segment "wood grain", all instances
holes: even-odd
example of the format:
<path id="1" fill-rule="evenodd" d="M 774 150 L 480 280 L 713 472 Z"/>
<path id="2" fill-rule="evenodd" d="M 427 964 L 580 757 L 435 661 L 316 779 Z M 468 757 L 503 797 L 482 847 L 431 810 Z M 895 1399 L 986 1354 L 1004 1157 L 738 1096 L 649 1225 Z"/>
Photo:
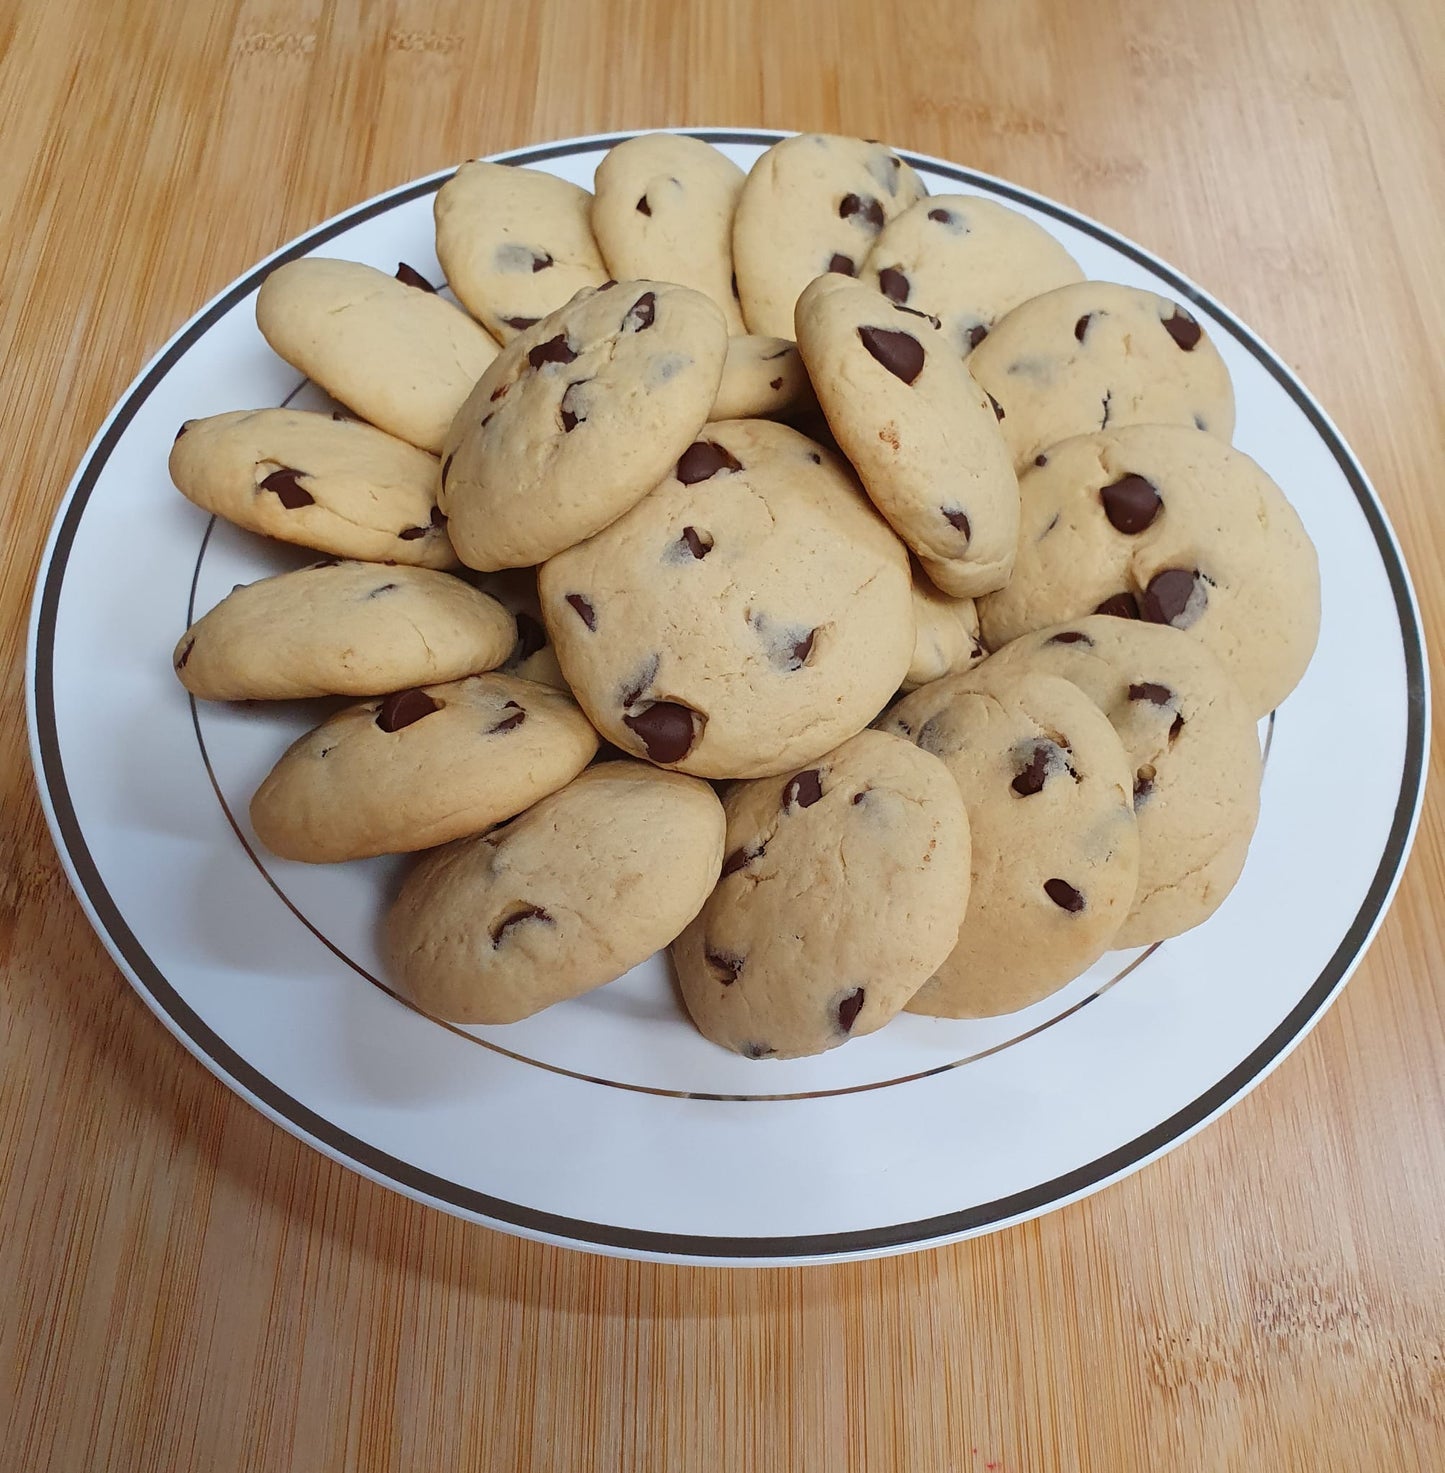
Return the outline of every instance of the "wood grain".
<path id="1" fill-rule="evenodd" d="M 1233 305 L 1305 377 L 1363 457 L 1401 534 L 1436 645 L 1445 637 L 1445 261 L 1445 9 L 1435 0 L 1155 0 L 916 0 L 903 7 L 844 0 L 546 0 L 532 4 L 303 0 L 0 0 L 0 417 L 8 470 L 0 515 L 0 1464 L 18 1469 L 771 1469 L 808 1470 L 1437 1469 L 1445 1465 L 1445 1036 L 1439 997 L 1445 857 L 1440 772 L 1398 904 L 1345 997 L 1289 1062 L 1220 1124 L 1123 1184 L 1038 1222 L 948 1250 L 839 1269 L 735 1272 L 628 1265 L 539 1247 L 463 1225 L 364 1182 L 289 1138 L 230 1095 L 172 1042 L 116 974 L 70 895 L 43 827 L 25 754 L 22 645 L 29 592 L 50 516 L 87 441 L 144 359 L 208 296 L 295 232 L 369 194 L 469 155 L 580 132 L 682 123 L 807 127 L 853 132 L 966 162 L 1059 197 L 1149 245 Z"/>

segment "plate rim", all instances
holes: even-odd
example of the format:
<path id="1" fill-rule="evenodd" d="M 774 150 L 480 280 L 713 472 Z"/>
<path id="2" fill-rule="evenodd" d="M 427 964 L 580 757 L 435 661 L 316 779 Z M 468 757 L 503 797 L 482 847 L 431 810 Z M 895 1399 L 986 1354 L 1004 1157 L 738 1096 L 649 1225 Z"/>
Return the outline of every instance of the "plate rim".
<path id="1" fill-rule="evenodd" d="M 53 699 L 55 626 L 67 560 L 87 504 L 114 447 L 152 390 L 213 323 L 254 290 L 274 266 L 309 253 L 346 229 L 440 188 L 454 167 L 420 176 L 339 212 L 290 240 L 235 278 L 178 328 L 125 388 L 89 444 L 56 512 L 37 567 L 27 641 L 26 700 L 30 753 L 41 807 L 66 876 L 94 930 L 126 979 L 170 1032 L 214 1075 L 273 1122 L 331 1159 L 406 1196 L 498 1230 L 565 1247 L 636 1259 L 724 1266 L 774 1266 L 864 1258 L 911 1251 L 982 1234 L 1041 1215 L 1120 1180 L 1191 1137 L 1257 1086 L 1301 1042 L 1339 994 L 1375 937 L 1401 881 L 1421 817 L 1426 781 L 1430 696 L 1423 626 L 1415 591 L 1394 529 L 1360 461 L 1311 392 L 1250 327 L 1176 268 L 1115 230 L 1064 204 L 987 173 L 913 151 L 897 150 L 910 164 L 1031 208 L 1086 232 L 1155 273 L 1182 297 L 1217 319 L 1294 400 L 1343 473 L 1374 538 L 1394 600 L 1405 666 L 1406 736 L 1400 788 L 1379 864 L 1350 926 L 1319 975 L 1276 1027 L 1218 1082 L 1160 1123 L 1083 1166 L 1009 1196 L 912 1222 L 832 1233 L 742 1237 L 662 1232 L 586 1221 L 505 1201 L 415 1167 L 348 1133 L 279 1088 L 200 1019 L 133 935 L 89 851 L 64 778 Z M 561 139 L 488 156 L 491 160 L 524 166 L 611 146 L 636 134 L 624 131 Z M 677 128 L 707 142 L 772 145 L 787 131 L 732 128 Z"/>

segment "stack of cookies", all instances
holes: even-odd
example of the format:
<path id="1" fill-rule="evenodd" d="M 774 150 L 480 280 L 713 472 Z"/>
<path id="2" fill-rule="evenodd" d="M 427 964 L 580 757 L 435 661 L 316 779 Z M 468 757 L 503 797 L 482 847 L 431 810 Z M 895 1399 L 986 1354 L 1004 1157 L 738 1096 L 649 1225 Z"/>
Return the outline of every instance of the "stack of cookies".
<path id="1" fill-rule="evenodd" d="M 334 398 L 334 414 L 260 408 L 185 423 L 170 456 L 174 484 L 207 512 L 327 555 L 314 565 L 239 588 L 183 634 L 173 664 L 190 693 L 212 701 L 355 697 L 282 754 L 250 807 L 256 835 L 279 856 L 314 863 L 424 850 L 386 920 L 395 983 L 418 1007 L 457 1023 L 505 1023 L 606 983 L 669 944 L 688 1011 L 707 1038 L 753 1059 L 814 1054 L 881 1027 L 902 1009 L 953 1018 L 1004 1014 L 1046 998 L 1112 948 L 1146 946 L 1200 924 L 1238 879 L 1258 812 L 1258 724 L 1303 676 L 1319 630 L 1318 564 L 1299 519 L 1270 477 L 1230 444 L 1235 404 L 1224 360 L 1185 306 L 1131 286 L 1089 281 L 1059 243 L 1025 216 L 971 195 L 929 197 L 915 170 L 881 143 L 818 134 L 784 139 L 744 172 L 703 141 L 660 133 L 619 143 L 598 166 L 593 194 L 541 172 L 482 162 L 465 164 L 435 197 L 437 255 L 457 304 L 414 271 L 306 257 L 274 269 L 257 298 L 258 325 L 273 349 Z"/>

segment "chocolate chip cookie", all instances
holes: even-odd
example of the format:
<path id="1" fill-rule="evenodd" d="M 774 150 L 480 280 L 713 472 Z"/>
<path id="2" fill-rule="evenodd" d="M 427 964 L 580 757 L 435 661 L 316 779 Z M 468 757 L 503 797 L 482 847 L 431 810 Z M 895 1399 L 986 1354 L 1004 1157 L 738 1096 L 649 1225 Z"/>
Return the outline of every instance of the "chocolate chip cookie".
<path id="1" fill-rule="evenodd" d="M 781 417 L 805 414 L 816 407 L 815 395 L 795 343 L 788 339 L 751 335 L 730 337 L 721 379 L 709 418 L 713 420 Z"/>
<path id="2" fill-rule="evenodd" d="M 970 370 L 1000 407 L 1001 428 L 1020 471 L 1054 443 L 1075 435 L 1141 423 L 1191 424 L 1228 442 L 1234 426 L 1233 392 L 1227 368 L 1199 321 L 1180 303 L 1138 288 L 1090 280 L 1056 289 L 1024 302 L 1002 317 L 968 359 Z"/>
<path id="3" fill-rule="evenodd" d="M 1265 715 L 1288 695 L 1303 674 L 1315 647 L 1320 623 L 1319 569 L 1315 550 L 1296 513 L 1277 486 L 1249 456 L 1192 427 L 1141 425 L 1076 437 L 1044 451 L 1020 479 L 1023 513 L 1018 555 L 1010 584 L 983 600 L 979 611 L 989 644 L 998 647 L 1033 629 L 1101 610 L 1184 628 L 1219 655 L 1257 717 Z"/>
<path id="4" fill-rule="evenodd" d="M 1001 669 L 988 660 L 976 670 L 935 683 L 903 699 L 885 718 L 881 729 L 904 736 L 942 760 L 963 794 L 973 838 L 971 896 L 957 945 L 907 1007 L 912 1011 L 947 1017 L 982 1017 L 1011 1012 L 1040 1000 L 1086 970 L 1108 949 L 1130 911 L 1139 877 L 1139 835 L 1132 803 L 1132 770 L 1118 735 L 1086 694 L 1065 680 L 1028 669 Z"/>
<path id="5" fill-rule="evenodd" d="M 749 777 L 781 772 L 817 757 L 866 725 L 896 691 L 912 656 L 914 633 L 908 564 L 904 549 L 863 496 L 844 463 L 795 431 L 766 420 L 709 423 L 654 492 L 604 531 L 544 564 L 538 577 L 543 613 L 565 677 L 598 729 L 624 751 L 704 777 Z"/>
<path id="6" fill-rule="evenodd" d="M 443 457 L 439 500 L 455 550 L 468 566 L 482 570 L 535 565 L 601 530 L 645 496 L 665 475 L 705 422 L 715 399 L 728 343 L 722 316 L 710 299 L 685 287 L 635 280 L 581 292 L 566 306 L 517 336 L 478 382 L 449 430 Z"/>
<path id="7" fill-rule="evenodd" d="M 969 598 L 957 599 L 940 592 L 919 569 L 914 568 L 912 590 L 916 629 L 914 653 L 901 687 L 906 692 L 953 674 L 971 669 L 986 658 L 987 652 L 981 643 L 979 618 L 975 602 Z"/>
<path id="8" fill-rule="evenodd" d="M 820 1053 L 884 1026 L 952 951 L 969 900 L 970 830 L 960 792 L 941 761 L 893 736 L 866 730 L 806 768 L 788 775 L 734 785 L 726 795 L 727 840 L 720 881 L 699 915 L 672 947 L 678 978 L 690 1015 L 707 1038 L 748 1058 L 789 1058 Z"/>
<path id="9" fill-rule="evenodd" d="M 1017 481 L 994 407 L 933 319 L 892 303 L 871 288 L 834 274 L 813 280 L 798 300 L 796 318 L 799 349 L 832 433 L 861 478 L 870 497 L 940 589 L 956 597 L 972 597 L 1003 586 L 1012 567 L 1018 536 L 1019 498 Z"/>
<path id="10" fill-rule="evenodd" d="M 592 768 L 512 822 L 482 837 L 458 842 L 423 858 L 408 878 L 387 919 L 387 948 L 401 991 L 426 1012 L 457 1023 L 511 1023 L 616 979 L 671 941 L 698 912 L 715 882 L 722 859 L 725 827 L 721 805 L 707 783 L 637 763 L 616 761 Z"/>
<path id="11" fill-rule="evenodd" d="M 266 847 L 283 858 L 318 863 L 418 850 L 482 832 L 512 817 L 573 779 L 597 752 L 598 736 L 568 696 L 544 686 L 491 672 L 451 683 L 408 689 L 346 708 L 295 742 L 279 760 L 253 797 L 250 810 L 254 831 Z"/>
<path id="12" fill-rule="evenodd" d="M 505 660 L 517 641 L 514 619 L 499 602 L 450 574 L 423 569 L 331 560 L 239 587 L 188 629 L 176 646 L 172 664 L 183 685 L 194 695 L 211 700 L 293 699 L 327 695 L 372 695 L 459 678 L 492 669 Z"/>

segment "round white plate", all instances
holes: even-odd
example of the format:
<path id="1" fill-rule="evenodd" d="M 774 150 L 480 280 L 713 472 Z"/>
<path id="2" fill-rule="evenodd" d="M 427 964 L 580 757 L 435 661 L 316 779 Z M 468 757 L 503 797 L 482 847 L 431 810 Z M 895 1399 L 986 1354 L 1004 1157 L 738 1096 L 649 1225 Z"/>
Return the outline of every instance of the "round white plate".
<path id="1" fill-rule="evenodd" d="M 1236 441 L 1284 486 L 1320 550 L 1324 592 L 1322 641 L 1305 681 L 1261 734 L 1270 741 L 1259 828 L 1240 886 L 1208 925 L 1143 955 L 1114 955 L 1052 999 L 1004 1020 L 951 1022 L 909 1016 L 816 1060 L 747 1062 L 706 1043 L 687 1022 L 661 957 L 599 991 L 507 1028 L 451 1028 L 410 1009 L 386 991 L 373 936 L 397 864 L 391 860 L 320 869 L 277 861 L 258 848 L 246 818 L 249 795 L 284 746 L 317 718 L 313 709 L 191 703 L 170 672 L 170 651 L 183 628 L 236 584 L 311 558 L 210 520 L 169 486 L 166 454 L 183 419 L 315 393 L 267 348 L 254 324 L 254 293 L 272 265 L 317 251 L 393 269 L 402 259 L 438 281 L 430 206 L 444 172 L 377 197 L 312 230 L 242 277 L 188 323 L 135 381 L 92 444 L 55 522 L 37 588 L 30 639 L 29 720 L 42 800 L 64 865 L 94 926 L 145 1002 L 204 1064 L 283 1127 L 371 1179 L 478 1222 L 544 1240 L 633 1257 L 746 1264 L 868 1257 L 982 1233 L 1090 1193 L 1175 1145 L 1251 1088 L 1312 1026 L 1354 968 L 1388 905 L 1410 846 L 1422 796 L 1427 697 L 1419 616 L 1395 537 L 1357 462 L 1314 400 L 1248 328 L 1164 263 L 1090 220 L 1011 185 L 937 160 L 909 156 L 933 192 L 977 192 L 1007 201 L 1055 233 L 1090 275 L 1153 288 L 1189 302 L 1227 358 L 1240 406 Z M 568 141 L 505 156 L 586 185 L 614 136 Z M 745 167 L 777 134 L 702 132 Z"/>

